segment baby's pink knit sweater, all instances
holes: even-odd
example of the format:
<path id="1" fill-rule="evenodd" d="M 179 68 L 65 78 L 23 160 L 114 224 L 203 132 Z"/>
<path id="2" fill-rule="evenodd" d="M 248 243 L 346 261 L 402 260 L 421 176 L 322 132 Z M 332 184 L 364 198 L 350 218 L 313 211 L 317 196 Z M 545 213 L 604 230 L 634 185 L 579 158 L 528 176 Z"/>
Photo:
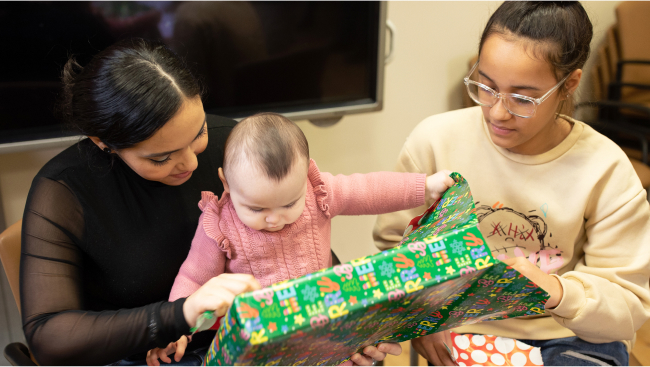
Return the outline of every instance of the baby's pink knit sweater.
<path id="1" fill-rule="evenodd" d="M 306 275 L 331 265 L 330 239 L 331 219 L 337 215 L 379 214 L 408 209 L 423 205 L 425 201 L 425 174 L 384 172 L 334 176 L 329 173 L 321 172 L 311 159 L 308 174 L 308 186 L 305 208 L 298 220 L 275 232 L 253 230 L 242 223 L 238 217 L 228 194 L 224 194 L 220 200 L 212 192 L 203 192 L 199 207 L 203 211 L 190 251 L 175 280 L 170 296 L 170 301 L 189 296 L 210 279 L 223 273 L 251 273 L 264 287 L 277 282 Z"/>

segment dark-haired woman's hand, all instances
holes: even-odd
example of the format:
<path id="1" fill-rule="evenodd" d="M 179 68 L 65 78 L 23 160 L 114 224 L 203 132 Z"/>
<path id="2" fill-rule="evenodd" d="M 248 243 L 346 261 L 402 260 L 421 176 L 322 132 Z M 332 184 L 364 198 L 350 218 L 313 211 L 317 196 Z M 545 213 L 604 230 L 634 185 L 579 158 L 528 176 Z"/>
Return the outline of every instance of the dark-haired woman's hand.
<path id="1" fill-rule="evenodd" d="M 169 343 L 167 347 L 163 348 L 155 348 L 147 352 L 146 362 L 148 366 L 160 366 L 159 360 L 165 363 L 171 363 L 172 361 L 169 355 L 174 354 L 174 361 L 179 362 L 183 356 L 188 344 L 191 340 L 191 336 L 183 336 L 176 342 Z"/>
<path id="2" fill-rule="evenodd" d="M 241 293 L 253 291 L 261 288 L 260 284 L 252 275 L 246 274 L 231 274 L 225 273 L 211 279 L 195 292 L 187 298 L 183 306 L 183 310 L 186 321 L 190 327 L 194 327 L 199 315 L 206 311 L 214 311 L 216 316 L 223 316 L 231 305 L 236 295 Z"/>

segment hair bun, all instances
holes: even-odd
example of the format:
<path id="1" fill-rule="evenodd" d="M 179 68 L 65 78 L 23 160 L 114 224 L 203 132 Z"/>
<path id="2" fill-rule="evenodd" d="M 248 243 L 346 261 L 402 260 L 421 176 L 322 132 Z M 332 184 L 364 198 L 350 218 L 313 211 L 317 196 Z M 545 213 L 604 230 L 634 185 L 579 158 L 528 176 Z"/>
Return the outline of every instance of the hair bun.
<path id="1" fill-rule="evenodd" d="M 73 91 L 74 86 L 77 80 L 78 75 L 83 71 L 83 67 L 77 63 L 74 57 L 70 57 L 64 66 L 62 73 L 63 92 L 60 98 L 60 102 L 56 109 L 56 113 L 65 121 L 68 122 L 72 117 L 73 111 L 72 107 Z"/>
<path id="2" fill-rule="evenodd" d="M 77 63 L 74 57 L 70 57 L 66 63 L 63 69 L 62 75 L 62 79 L 64 86 L 73 85 L 75 82 L 77 76 L 83 71 L 83 67 Z"/>

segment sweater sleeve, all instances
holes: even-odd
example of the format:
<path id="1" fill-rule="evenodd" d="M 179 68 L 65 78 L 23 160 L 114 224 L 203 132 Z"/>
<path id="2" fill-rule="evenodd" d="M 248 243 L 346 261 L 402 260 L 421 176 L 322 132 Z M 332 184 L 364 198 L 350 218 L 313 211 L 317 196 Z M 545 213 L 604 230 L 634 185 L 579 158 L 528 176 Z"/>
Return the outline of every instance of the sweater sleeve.
<path id="1" fill-rule="evenodd" d="M 225 272 L 226 254 L 224 251 L 229 251 L 229 246 L 226 239 L 221 233 L 217 225 L 218 218 L 216 213 L 209 206 L 201 216 L 199 222 L 190 250 L 186 259 L 182 265 L 175 280 L 169 297 L 169 301 L 174 301 L 180 298 L 187 297 L 192 294 L 213 277 L 217 276 Z"/>
<path id="2" fill-rule="evenodd" d="M 558 277 L 563 287 L 563 298 L 557 307 L 549 311 L 560 324 L 572 330 L 576 335 L 589 342 L 600 343 L 622 340 L 632 340 L 635 333 L 650 316 L 650 293 L 649 289 L 650 265 L 650 210 L 645 191 L 628 161 L 622 161 L 607 171 L 608 175 L 602 178 L 593 191 L 585 215 L 586 242 L 583 247 L 585 255 L 579 259 L 574 269 Z"/>
<path id="3" fill-rule="evenodd" d="M 426 175 L 417 173 L 378 172 L 365 174 L 339 175 L 334 176 L 329 173 L 322 172 L 321 177 L 328 192 L 327 202 L 331 216 L 342 215 L 364 215 L 379 214 L 412 208 L 424 204 L 425 198 L 425 183 Z"/>
<path id="4" fill-rule="evenodd" d="M 378 216 L 373 232 L 373 238 L 377 247 L 381 250 L 385 250 L 396 246 L 402 240 L 402 236 L 406 227 L 411 219 L 423 213 L 432 203 L 428 202 L 420 202 L 417 207 L 412 207 L 405 210 L 397 211 L 384 214 Z M 414 135 L 418 136 L 414 130 L 401 150 L 395 170 L 398 172 L 409 172 L 422 173 L 426 176 L 433 175 L 436 171 L 435 161 L 431 150 L 429 144 L 424 141 L 413 143 Z M 415 154 L 411 153 L 415 150 Z"/>

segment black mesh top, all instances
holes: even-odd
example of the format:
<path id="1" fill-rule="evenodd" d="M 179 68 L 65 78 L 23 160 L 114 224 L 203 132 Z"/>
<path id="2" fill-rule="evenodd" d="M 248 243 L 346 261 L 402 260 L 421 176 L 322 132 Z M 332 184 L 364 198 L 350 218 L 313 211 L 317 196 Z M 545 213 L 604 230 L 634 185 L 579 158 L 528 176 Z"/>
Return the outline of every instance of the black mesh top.
<path id="1" fill-rule="evenodd" d="M 104 365 L 124 358 L 137 359 L 144 358 L 146 351 L 154 347 L 162 347 L 188 333 L 189 329 L 182 312 L 184 298 L 172 303 L 167 301 L 174 280 L 189 251 L 201 211 L 197 205 L 201 191 L 211 191 L 220 196 L 224 189 L 218 177 L 218 168 L 222 165 L 225 140 L 236 122 L 225 118 L 207 115 L 209 147 L 198 156 L 198 168 L 187 182 L 179 186 L 169 186 L 143 179 L 116 156 L 102 152 L 90 139 L 85 139 L 62 152 L 46 164 L 36 176 L 29 193 L 23 219 L 20 293 L 22 302 L 22 318 L 27 342 L 37 361 L 47 365 Z M 215 334 L 203 333 L 194 338 L 188 349 L 206 345 Z"/>

